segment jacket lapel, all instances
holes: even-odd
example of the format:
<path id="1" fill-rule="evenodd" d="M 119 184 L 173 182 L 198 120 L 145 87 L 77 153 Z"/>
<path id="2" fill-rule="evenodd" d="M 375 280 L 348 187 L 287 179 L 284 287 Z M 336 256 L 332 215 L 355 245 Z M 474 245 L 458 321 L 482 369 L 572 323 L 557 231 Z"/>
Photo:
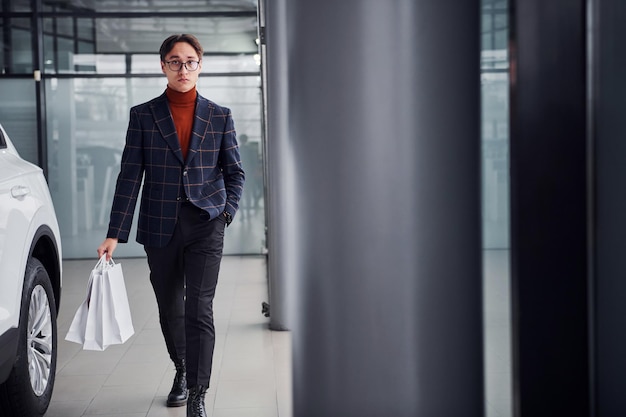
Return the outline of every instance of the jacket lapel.
<path id="1" fill-rule="evenodd" d="M 198 94 L 196 101 L 195 114 L 187 157 L 187 164 L 188 166 L 195 156 L 203 140 L 204 140 L 209 126 L 213 111 L 213 107 L 209 105 L 209 101 Z"/>
<path id="2" fill-rule="evenodd" d="M 150 105 L 154 118 L 156 124 L 163 138 L 175 155 L 183 164 L 184 162 L 176 130 L 167 102 L 167 98 L 165 93 L 164 93 L 154 101 Z"/>

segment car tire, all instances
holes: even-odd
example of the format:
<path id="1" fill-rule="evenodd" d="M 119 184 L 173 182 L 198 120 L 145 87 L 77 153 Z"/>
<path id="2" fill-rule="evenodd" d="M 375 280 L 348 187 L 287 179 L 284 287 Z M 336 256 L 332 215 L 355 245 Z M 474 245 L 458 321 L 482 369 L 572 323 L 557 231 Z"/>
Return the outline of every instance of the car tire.
<path id="1" fill-rule="evenodd" d="M 18 349 L 16 362 L 7 381 L 0 388 L 0 410 L 4 412 L 8 411 L 10 416 L 19 417 L 27 417 L 44 416 L 51 399 L 55 378 L 57 354 L 57 311 L 53 291 L 47 271 L 41 262 L 35 258 L 30 258 L 27 263 L 21 306 Z"/>

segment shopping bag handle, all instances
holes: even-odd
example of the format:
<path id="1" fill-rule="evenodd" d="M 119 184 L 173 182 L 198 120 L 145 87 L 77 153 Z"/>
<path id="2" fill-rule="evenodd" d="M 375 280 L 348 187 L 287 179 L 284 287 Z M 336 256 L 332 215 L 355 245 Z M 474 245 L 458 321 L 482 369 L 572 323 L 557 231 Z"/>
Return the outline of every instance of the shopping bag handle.
<path id="1" fill-rule="evenodd" d="M 106 256 L 107 258 L 107 254 L 105 252 L 100 258 L 96 265 L 95 265 L 94 269 L 99 270 L 103 270 L 108 269 L 114 266 L 115 266 L 115 262 L 114 262 L 112 257 L 107 261 Z"/>

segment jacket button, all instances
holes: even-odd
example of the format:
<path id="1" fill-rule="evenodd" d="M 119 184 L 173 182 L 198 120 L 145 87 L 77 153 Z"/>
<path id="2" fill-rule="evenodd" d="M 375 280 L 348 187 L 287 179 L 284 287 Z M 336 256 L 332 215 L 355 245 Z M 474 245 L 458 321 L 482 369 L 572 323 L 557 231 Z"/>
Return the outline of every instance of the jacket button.
<path id="1" fill-rule="evenodd" d="M 176 201 L 177 199 L 177 201 L 181 201 L 181 197 L 177 197 Z"/>
<path id="2" fill-rule="evenodd" d="M 187 170 L 186 170 L 184 171 L 183 172 L 183 176 L 187 176 Z"/>

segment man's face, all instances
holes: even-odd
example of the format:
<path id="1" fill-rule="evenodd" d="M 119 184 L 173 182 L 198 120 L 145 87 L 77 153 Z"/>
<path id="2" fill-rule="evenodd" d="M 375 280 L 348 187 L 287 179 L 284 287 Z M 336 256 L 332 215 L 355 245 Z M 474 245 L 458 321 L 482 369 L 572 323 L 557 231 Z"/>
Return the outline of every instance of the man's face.
<path id="1" fill-rule="evenodd" d="M 165 62 L 161 61 L 162 72 L 167 76 L 169 88 L 182 93 L 189 91 L 196 85 L 202 64 L 194 48 L 186 42 L 178 42 L 166 56 L 164 60 L 168 62 L 175 61 L 179 63 L 185 63 L 191 61 L 200 61 L 198 68 L 194 71 L 189 71 L 184 64 L 181 66 L 180 70 L 176 71 L 171 70 Z M 174 67 L 174 63 L 169 64 Z"/>

